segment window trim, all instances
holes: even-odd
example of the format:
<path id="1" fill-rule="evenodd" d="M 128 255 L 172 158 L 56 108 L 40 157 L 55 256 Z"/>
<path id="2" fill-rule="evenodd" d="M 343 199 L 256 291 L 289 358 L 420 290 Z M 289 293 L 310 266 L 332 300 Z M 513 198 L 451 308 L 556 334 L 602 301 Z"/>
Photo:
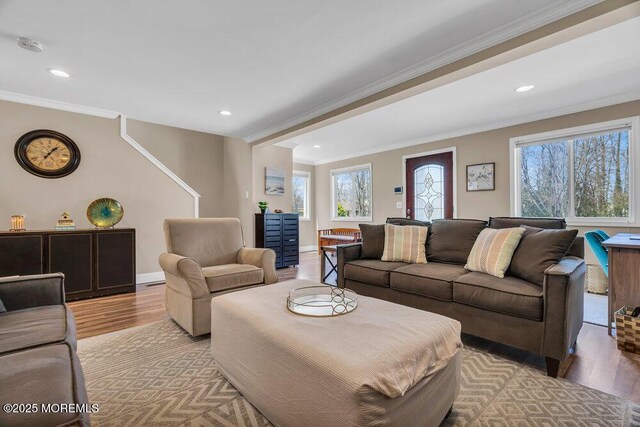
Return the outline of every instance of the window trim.
<path id="1" fill-rule="evenodd" d="M 331 193 L 331 201 L 330 205 L 331 211 L 330 213 L 331 221 L 363 222 L 373 222 L 373 180 L 372 163 L 367 163 L 358 165 L 340 168 L 331 169 L 329 174 Z M 334 174 L 339 173 L 348 172 L 356 170 L 364 169 L 368 167 L 371 183 L 371 194 L 370 207 L 371 215 L 366 217 L 338 217 L 336 214 L 337 210 L 335 189 L 334 182 Z"/>
<path id="2" fill-rule="evenodd" d="M 304 203 L 304 208 L 305 216 L 299 216 L 299 221 L 311 221 L 310 210 L 310 190 L 311 172 L 306 171 L 292 170 L 292 181 L 294 176 L 302 176 L 306 177 L 306 195 Z M 292 194 L 293 192 L 293 185 L 292 187 Z"/>
<path id="3" fill-rule="evenodd" d="M 640 116 L 608 121 L 528 135 L 510 138 L 510 212 L 512 216 L 520 216 L 520 147 L 539 144 L 551 140 L 575 137 L 582 134 L 596 133 L 630 126 L 629 137 L 629 218 L 594 217 L 586 218 L 566 216 L 567 225 L 576 226 L 630 227 L 639 225 L 636 215 L 640 210 L 640 186 L 636 185 L 635 181 L 640 169 L 640 150 L 637 145 L 640 144 Z M 574 172 L 572 167 L 569 167 L 569 179 L 570 183 L 569 194 L 570 214 L 574 214 Z M 573 165 L 573 144 L 569 145 L 569 156 L 571 165 Z"/>

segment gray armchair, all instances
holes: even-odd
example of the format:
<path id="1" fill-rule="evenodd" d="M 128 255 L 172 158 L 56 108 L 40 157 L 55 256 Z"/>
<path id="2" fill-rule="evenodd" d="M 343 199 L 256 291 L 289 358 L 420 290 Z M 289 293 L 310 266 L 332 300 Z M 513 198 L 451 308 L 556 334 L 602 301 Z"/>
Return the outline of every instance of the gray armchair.
<path id="1" fill-rule="evenodd" d="M 278 279 L 275 268 L 275 252 L 270 249 L 245 248 L 240 221 L 235 218 L 207 218 L 203 219 L 168 219 L 164 221 L 164 229 L 167 251 L 159 256 L 159 263 L 165 274 L 166 280 L 165 302 L 168 314 L 180 325 L 193 336 L 209 333 L 211 326 L 210 300 L 213 296 L 249 287 L 275 283 Z"/>

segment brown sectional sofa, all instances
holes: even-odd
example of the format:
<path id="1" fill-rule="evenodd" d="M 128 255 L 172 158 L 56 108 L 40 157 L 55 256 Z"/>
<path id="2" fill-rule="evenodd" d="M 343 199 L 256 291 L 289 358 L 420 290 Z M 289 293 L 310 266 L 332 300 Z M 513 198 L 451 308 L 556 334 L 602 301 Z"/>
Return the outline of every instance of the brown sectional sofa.
<path id="1" fill-rule="evenodd" d="M 38 404 L 36 412 L 25 413 L 24 409 L 15 413 L 0 411 L 0 425 L 63 426 L 89 426 L 89 416 L 87 411 L 80 410 L 45 412 L 39 404 L 66 404 L 89 405 L 81 365 L 76 353 L 76 328 L 73 314 L 64 303 L 64 275 L 57 273 L 43 275 L 0 278 L 0 298 L 7 311 L 0 314 L 0 401 L 4 404 Z"/>
<path id="2" fill-rule="evenodd" d="M 567 357 L 581 329 L 583 316 L 585 263 L 583 237 L 576 237 L 565 257 L 540 272 L 540 282 L 536 283 L 508 274 L 503 278 L 466 270 L 464 265 L 477 236 L 487 226 L 495 228 L 516 227 L 522 225 L 547 229 L 564 229 L 566 225 L 563 219 L 491 218 L 489 222 L 474 220 L 442 220 L 432 224 L 422 224 L 431 227 L 426 248 L 428 264 L 408 264 L 400 262 L 385 262 L 372 257 L 371 247 L 367 248 L 368 259 L 362 257 L 363 243 L 338 246 L 338 286 L 350 288 L 360 294 L 375 297 L 452 317 L 462 323 L 463 332 L 546 356 L 548 376 L 557 376 L 560 363 Z M 415 221 L 389 218 L 388 222 L 398 225 L 416 225 Z M 537 266 L 539 253 L 533 248 L 530 263 Z M 371 240 L 379 247 L 380 235 Z M 363 233 L 364 244 L 368 245 L 366 233 Z"/>

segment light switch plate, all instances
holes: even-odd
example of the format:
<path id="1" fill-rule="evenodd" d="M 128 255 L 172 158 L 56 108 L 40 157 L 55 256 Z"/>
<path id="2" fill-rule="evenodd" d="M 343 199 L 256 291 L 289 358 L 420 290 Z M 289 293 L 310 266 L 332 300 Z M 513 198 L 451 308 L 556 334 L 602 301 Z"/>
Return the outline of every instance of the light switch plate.
<path id="1" fill-rule="evenodd" d="M 402 202 L 397 202 L 396 204 L 396 208 L 401 209 L 402 209 Z"/>

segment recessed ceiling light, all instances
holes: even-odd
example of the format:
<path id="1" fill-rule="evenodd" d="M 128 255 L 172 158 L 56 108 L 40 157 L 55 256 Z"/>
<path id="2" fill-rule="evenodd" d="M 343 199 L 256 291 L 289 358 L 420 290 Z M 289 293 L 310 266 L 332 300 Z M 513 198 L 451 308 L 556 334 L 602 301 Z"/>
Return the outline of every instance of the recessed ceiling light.
<path id="1" fill-rule="evenodd" d="M 220 112 L 219 110 L 219 114 L 223 116 L 230 116 L 232 113 L 229 111 L 225 110 L 221 110 Z"/>
<path id="2" fill-rule="evenodd" d="M 71 76 L 66 72 L 64 71 L 59 69 L 49 68 L 48 71 L 52 74 L 58 77 L 67 78 Z"/>
<path id="3" fill-rule="evenodd" d="M 319 148 L 322 146 L 315 144 L 317 145 L 313 145 L 313 148 Z"/>
<path id="4" fill-rule="evenodd" d="M 515 89 L 515 92 L 522 93 L 527 92 L 531 90 L 536 86 L 532 85 L 523 85 L 525 86 L 521 86 Z"/>

